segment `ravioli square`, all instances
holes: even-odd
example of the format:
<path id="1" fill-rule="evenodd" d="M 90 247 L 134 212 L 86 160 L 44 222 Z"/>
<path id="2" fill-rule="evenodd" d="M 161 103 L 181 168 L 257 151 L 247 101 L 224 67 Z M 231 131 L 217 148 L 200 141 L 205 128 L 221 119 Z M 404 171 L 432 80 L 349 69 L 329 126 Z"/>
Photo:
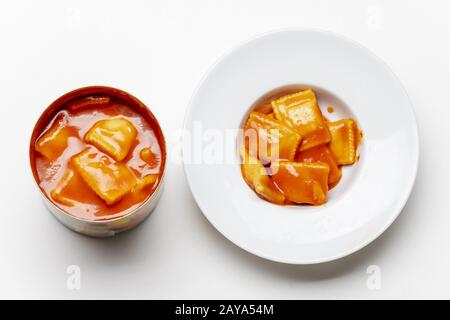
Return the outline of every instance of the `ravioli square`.
<path id="1" fill-rule="evenodd" d="M 320 145 L 328 143 L 330 140 L 330 134 L 327 126 L 325 122 L 321 111 L 318 105 L 316 96 L 313 90 L 308 89 L 296 93 L 284 96 L 272 101 L 272 105 L 276 119 L 286 123 L 297 130 L 303 138 L 299 147 L 301 151 Z"/>
<path id="2" fill-rule="evenodd" d="M 144 162 L 150 166 L 150 168 L 155 168 L 159 165 L 160 161 L 161 160 L 159 155 L 152 151 L 151 147 L 144 147 L 140 152 L 140 157 Z"/>
<path id="3" fill-rule="evenodd" d="M 348 165 L 352 164 L 356 162 L 357 154 L 357 149 L 360 139 L 360 132 L 356 123 L 353 119 L 345 119 L 337 121 L 328 123 L 329 128 L 331 135 L 331 141 L 329 145 L 331 151 L 338 164 L 343 165 Z"/>
<path id="4" fill-rule="evenodd" d="M 98 196 L 93 192 L 82 178 L 78 171 L 72 167 L 69 162 L 69 166 L 63 174 L 62 176 L 50 193 L 52 199 L 56 202 L 66 206 L 72 207 L 78 204 L 95 203 L 98 201 Z M 84 190 L 81 193 L 80 190 Z"/>
<path id="5" fill-rule="evenodd" d="M 71 159 L 75 167 L 83 179 L 87 184 L 99 197 L 105 201 L 107 205 L 112 205 L 119 201 L 133 189 L 137 182 L 136 178 L 132 171 L 125 165 L 119 162 L 115 162 L 107 156 L 97 151 L 92 148 L 88 148 Z"/>
<path id="6" fill-rule="evenodd" d="M 244 129 L 244 134 L 246 141 L 246 145 L 251 154 L 258 157 L 263 163 L 269 163 L 269 162 L 281 159 L 291 161 L 294 159 L 296 151 L 301 140 L 300 134 L 293 129 L 281 122 L 267 115 L 257 112 L 251 112 Z"/>
<path id="7" fill-rule="evenodd" d="M 75 205 L 75 199 L 66 191 L 74 185 L 78 185 L 81 179 L 81 178 L 77 172 L 69 168 L 66 170 L 54 189 L 50 193 L 53 200 L 61 204 L 71 207 Z"/>
<path id="8" fill-rule="evenodd" d="M 322 163 L 288 162 L 274 162 L 271 164 L 272 178 L 276 184 L 282 191 L 288 201 L 300 204 L 307 204 L 318 205 L 326 203 L 327 199 L 328 185 L 328 178 L 330 170 L 328 164 Z"/>
<path id="9" fill-rule="evenodd" d="M 146 188 L 151 186 L 157 181 L 158 175 L 153 174 L 149 174 L 140 179 L 134 187 L 132 191 L 133 194 L 137 195 L 142 194 L 142 190 L 143 192 Z"/>
<path id="10" fill-rule="evenodd" d="M 242 163 L 241 168 L 244 179 L 249 186 L 261 197 L 273 203 L 280 204 L 284 203 L 285 198 L 281 191 L 277 188 L 271 179 L 262 163 L 256 158 L 249 154 L 248 150 L 243 147 L 240 150 L 240 154 L 242 159 Z"/>
<path id="11" fill-rule="evenodd" d="M 340 169 L 337 164 L 332 154 L 327 145 L 321 145 L 309 149 L 304 151 L 299 151 L 296 156 L 296 162 L 305 162 L 312 163 L 316 162 L 325 163 L 329 165 L 330 171 L 328 179 L 328 186 L 330 190 L 333 187 L 338 183 L 341 178 L 342 174 Z"/>
<path id="12" fill-rule="evenodd" d="M 128 120 L 124 118 L 113 118 L 99 121 L 89 130 L 85 136 L 85 141 L 92 144 L 100 150 L 106 153 L 117 161 L 122 161 L 128 154 L 135 141 L 137 135 L 137 131 L 133 124 Z"/>
<path id="13" fill-rule="evenodd" d="M 51 125 L 37 140 L 35 144 L 35 150 L 42 154 L 46 158 L 51 161 L 52 160 L 56 160 L 64 151 L 68 145 L 68 139 L 71 137 L 78 137 L 78 132 L 75 128 L 68 125 L 68 121 L 66 115 L 63 113 L 61 113 L 56 116 L 54 121 Z"/>
<path id="14" fill-rule="evenodd" d="M 112 99 L 108 96 L 104 95 L 93 95 L 91 96 L 87 96 L 79 98 L 73 100 L 68 103 L 68 108 L 70 111 L 74 111 L 88 108 L 93 107 L 100 107 L 108 105 Z"/>

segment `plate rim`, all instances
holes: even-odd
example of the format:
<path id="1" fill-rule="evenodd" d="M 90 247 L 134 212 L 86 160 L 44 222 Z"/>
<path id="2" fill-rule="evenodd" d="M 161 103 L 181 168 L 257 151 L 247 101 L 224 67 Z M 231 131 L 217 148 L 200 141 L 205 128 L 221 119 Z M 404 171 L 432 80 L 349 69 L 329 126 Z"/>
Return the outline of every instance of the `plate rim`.
<path id="1" fill-rule="evenodd" d="M 419 130 L 415 110 L 410 97 L 399 77 L 395 74 L 390 66 L 368 48 L 353 39 L 333 31 L 317 28 L 280 28 L 257 34 L 235 44 L 230 48 L 221 53 L 204 72 L 193 91 L 189 100 L 185 113 L 183 123 L 183 132 L 187 132 L 188 120 L 189 116 L 192 112 L 195 98 L 208 77 L 217 66 L 230 55 L 246 45 L 269 36 L 283 33 L 294 32 L 313 32 L 334 37 L 346 42 L 350 45 L 356 47 L 372 57 L 396 80 L 401 90 L 409 103 L 409 108 L 411 112 L 414 132 L 413 141 L 415 154 L 413 154 L 413 173 L 409 182 L 407 190 L 404 194 L 404 197 L 397 202 L 397 207 L 392 210 L 393 214 L 386 224 L 364 242 L 333 256 L 328 256 L 323 258 L 309 259 L 308 260 L 271 257 L 257 250 L 249 248 L 244 244 L 234 240 L 208 217 L 192 187 L 192 183 L 189 177 L 187 165 L 184 159 L 185 150 L 184 135 L 183 137 L 182 148 L 183 170 L 190 192 L 202 214 L 206 219 L 222 236 L 235 245 L 245 251 L 259 257 L 267 260 L 290 265 L 311 265 L 329 262 L 341 259 L 359 251 L 380 237 L 394 222 L 402 212 L 411 195 L 417 178 L 420 156 L 420 145 Z"/>

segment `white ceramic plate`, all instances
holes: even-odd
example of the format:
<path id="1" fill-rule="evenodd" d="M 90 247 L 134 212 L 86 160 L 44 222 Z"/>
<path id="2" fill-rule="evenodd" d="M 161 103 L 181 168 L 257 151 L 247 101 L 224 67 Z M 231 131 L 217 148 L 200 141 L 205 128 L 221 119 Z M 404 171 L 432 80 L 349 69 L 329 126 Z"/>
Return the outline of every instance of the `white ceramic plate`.
<path id="1" fill-rule="evenodd" d="M 203 213 L 215 228 L 236 245 L 258 256 L 280 262 L 296 264 L 309 264 L 330 261 L 355 252 L 371 242 L 389 227 L 402 210 L 410 194 L 416 175 L 419 151 L 417 126 L 409 98 L 399 81 L 386 65 L 365 48 L 345 38 L 328 32 L 313 30 L 287 30 L 264 35 L 240 45 L 220 59 L 204 77 L 193 97 L 185 119 L 185 128 L 189 134 L 185 138 L 183 152 L 186 176 L 194 197 Z M 356 118 L 365 135 L 359 150 L 360 160 L 356 165 L 343 168 L 343 178 L 336 188 L 330 191 L 328 203 L 322 206 L 278 206 L 262 200 L 246 185 L 241 175 L 236 148 L 236 138 L 231 131 L 239 128 L 254 102 L 270 90 L 293 83 L 315 88 L 323 111 L 330 104 L 336 111 L 328 116 L 331 120 L 350 116 Z M 216 150 L 214 141 L 222 137 L 227 143 L 220 143 L 225 159 Z"/>

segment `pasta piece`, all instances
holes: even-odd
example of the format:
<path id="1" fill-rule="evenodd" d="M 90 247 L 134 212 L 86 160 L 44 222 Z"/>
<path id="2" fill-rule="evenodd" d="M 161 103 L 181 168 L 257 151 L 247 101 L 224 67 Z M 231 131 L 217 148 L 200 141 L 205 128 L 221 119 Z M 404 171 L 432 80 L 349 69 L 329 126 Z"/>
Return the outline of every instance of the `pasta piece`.
<path id="1" fill-rule="evenodd" d="M 278 187 L 281 189 L 287 200 L 292 202 L 301 204 L 303 203 L 315 205 L 323 204 L 327 202 L 328 180 L 329 172 L 330 170 L 328 164 L 322 163 L 283 162 L 273 162 L 271 165 L 272 177 Z"/>
<path id="2" fill-rule="evenodd" d="M 140 152 L 140 158 L 150 166 L 150 168 L 156 168 L 159 163 L 160 160 L 158 155 L 154 153 L 150 147 L 145 147 L 147 148 L 143 148 Z"/>
<path id="3" fill-rule="evenodd" d="M 102 151 L 106 153 L 117 161 L 122 161 L 128 154 L 135 140 L 137 133 L 136 129 L 131 122 L 123 118 L 114 118 L 112 119 L 102 120 L 97 122 L 88 132 L 85 137 L 85 141 L 92 144 Z"/>
<path id="4" fill-rule="evenodd" d="M 356 159 L 356 153 L 359 142 L 360 137 L 360 133 L 358 127 L 356 123 L 353 119 L 345 119 L 337 121 L 328 123 L 331 135 L 330 149 L 334 157 L 339 165 L 349 165 L 355 163 Z"/>
<path id="5" fill-rule="evenodd" d="M 268 113 L 267 116 L 271 119 L 276 119 L 274 113 L 272 112 L 270 113 Z"/>
<path id="6" fill-rule="evenodd" d="M 137 179 L 128 167 L 121 163 L 115 163 L 110 158 L 103 154 L 98 152 L 92 148 L 89 148 L 72 158 L 73 163 L 83 179 L 92 190 L 101 198 L 105 201 L 107 205 L 111 205 L 117 202 L 130 192 L 137 182 Z"/>
<path id="7" fill-rule="evenodd" d="M 89 96 L 81 98 L 72 101 L 68 103 L 68 109 L 72 111 L 76 111 L 77 110 L 86 108 L 96 106 L 96 107 L 105 105 L 109 103 L 110 103 L 111 99 L 109 96 Z"/>
<path id="8" fill-rule="evenodd" d="M 134 187 L 132 191 L 133 195 L 141 197 L 145 197 L 146 193 L 142 192 L 148 187 L 152 186 L 157 181 L 158 175 L 150 174 L 149 174 L 139 180 L 137 184 Z"/>
<path id="9" fill-rule="evenodd" d="M 294 159 L 296 151 L 302 137 L 296 131 L 277 120 L 273 119 L 269 116 L 258 112 L 251 112 L 245 126 L 245 135 L 248 149 L 253 156 L 257 156 L 263 163 L 268 163 L 275 160 L 282 159 L 291 161 Z"/>
<path id="10" fill-rule="evenodd" d="M 284 195 L 280 191 L 274 184 L 271 180 L 266 170 L 259 160 L 249 154 L 247 150 L 243 147 L 239 150 L 242 158 L 242 163 L 241 168 L 244 179 L 249 186 L 254 189 L 257 194 L 263 198 L 273 203 L 279 204 L 283 204 L 285 199 Z"/>
<path id="11" fill-rule="evenodd" d="M 71 169 L 68 169 L 63 175 L 61 179 L 57 184 L 55 188 L 50 193 L 53 200 L 59 203 L 70 207 L 74 206 L 74 200 L 69 196 L 65 193 L 66 188 L 70 185 L 75 183 L 76 185 L 76 180 L 80 179 L 79 175 L 75 173 L 75 171 Z"/>
<path id="12" fill-rule="evenodd" d="M 73 207 L 77 204 L 84 203 L 97 203 L 99 198 L 88 186 L 82 178 L 78 171 L 73 169 L 74 168 L 68 167 L 61 178 L 58 182 L 53 190 L 51 190 L 50 194 L 53 200 L 61 204 L 69 207 Z"/>
<path id="13" fill-rule="evenodd" d="M 48 130 L 41 135 L 36 142 L 35 147 L 36 150 L 49 160 L 56 160 L 64 151 L 68 145 L 68 141 L 69 137 L 78 137 L 78 133 L 76 129 L 72 127 L 68 126 L 68 121 L 65 114 L 61 112 L 55 119 L 55 120 Z"/>
<path id="14" fill-rule="evenodd" d="M 306 162 L 310 163 L 319 162 L 328 164 L 330 171 L 328 179 L 328 186 L 330 190 L 333 187 L 338 183 L 341 178 L 341 171 L 328 147 L 325 145 L 321 145 L 316 147 L 303 151 L 298 152 L 296 156 L 296 161 L 301 162 Z"/>
<path id="15" fill-rule="evenodd" d="M 276 100 L 272 101 L 275 116 L 277 119 L 286 123 L 297 130 L 302 135 L 302 140 L 299 148 L 301 151 L 306 150 L 315 146 L 328 143 L 330 140 L 330 134 L 328 128 L 325 123 L 314 92 L 313 90 L 308 89 L 303 91 L 282 97 Z"/>

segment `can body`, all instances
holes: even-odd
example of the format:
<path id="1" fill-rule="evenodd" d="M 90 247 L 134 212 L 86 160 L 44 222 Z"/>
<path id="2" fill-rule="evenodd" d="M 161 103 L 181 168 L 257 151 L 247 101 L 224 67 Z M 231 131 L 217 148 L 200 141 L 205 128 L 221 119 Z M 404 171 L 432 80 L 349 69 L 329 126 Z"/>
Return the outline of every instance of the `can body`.
<path id="1" fill-rule="evenodd" d="M 110 220 L 102 220 L 92 221 L 81 219 L 68 214 L 59 208 L 45 196 L 42 195 L 43 202 L 50 212 L 55 216 L 58 221 L 68 228 L 74 231 L 88 236 L 104 238 L 107 237 L 111 237 L 121 232 L 129 230 L 135 227 L 147 218 L 153 211 L 156 207 L 162 194 L 163 190 L 164 180 L 161 180 L 157 188 L 148 200 L 135 210 L 126 215 Z"/>
<path id="2" fill-rule="evenodd" d="M 157 205 L 163 191 L 166 155 L 165 140 L 160 125 L 150 110 L 141 102 L 136 98 L 128 93 L 118 89 L 108 87 L 94 86 L 77 89 L 62 96 L 53 102 L 42 114 L 35 126 L 30 142 L 30 162 L 34 178 L 45 205 L 58 221 L 68 228 L 82 234 L 94 237 L 110 237 L 120 232 L 128 230 L 133 228 L 147 218 Z M 158 140 L 161 150 L 161 164 L 158 183 L 152 193 L 137 207 L 131 211 L 112 219 L 96 220 L 91 220 L 78 217 L 67 212 L 55 204 L 45 192 L 41 189 L 36 168 L 34 161 L 34 144 L 43 128 L 50 118 L 69 101 L 79 96 L 98 93 L 102 94 L 106 94 L 124 99 L 146 115 L 147 117 L 152 119 L 153 129 L 157 134 Z"/>

